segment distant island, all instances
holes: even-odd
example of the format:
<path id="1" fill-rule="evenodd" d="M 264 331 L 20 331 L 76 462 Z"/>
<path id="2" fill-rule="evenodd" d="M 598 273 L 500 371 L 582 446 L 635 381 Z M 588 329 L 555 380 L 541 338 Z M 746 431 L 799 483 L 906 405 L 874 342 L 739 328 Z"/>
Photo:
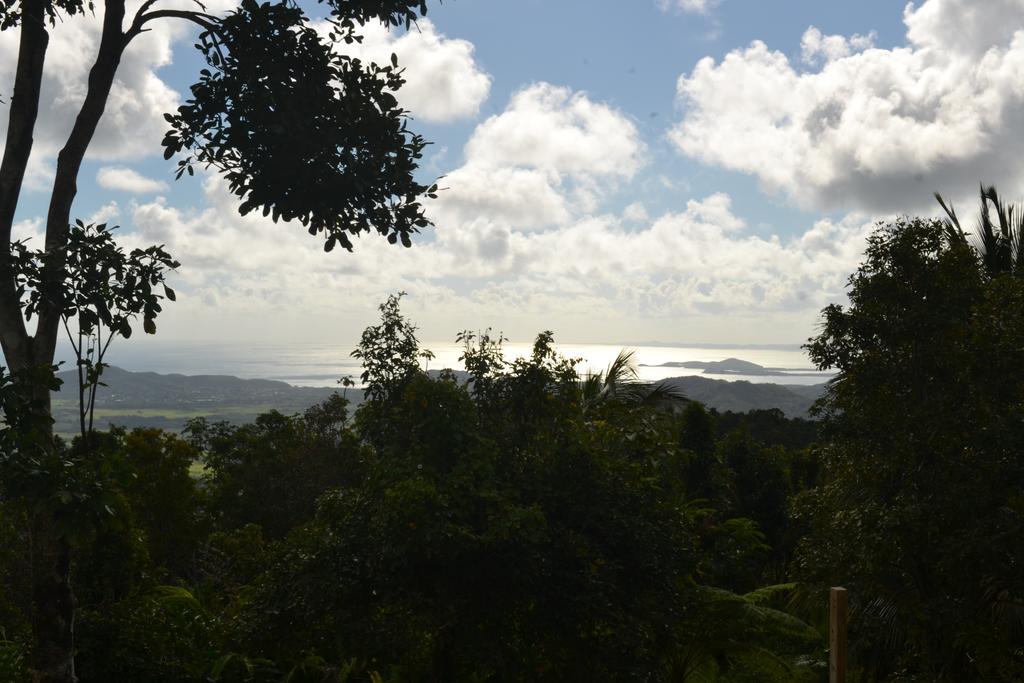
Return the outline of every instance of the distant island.
<path id="1" fill-rule="evenodd" d="M 127 427 L 156 427 L 177 431 L 181 430 L 188 419 L 196 417 L 239 423 L 251 422 L 259 414 L 272 410 L 288 414 L 301 412 L 333 394 L 343 392 L 342 388 L 319 388 L 294 386 L 281 381 L 241 378 L 224 375 L 190 375 L 127 371 L 116 367 L 108 367 L 102 378 L 106 386 L 98 394 L 96 413 L 97 427 L 104 428 L 109 424 Z M 746 412 L 750 410 L 776 408 L 790 417 L 807 417 L 811 405 L 823 392 L 824 384 L 796 385 L 734 381 L 688 376 L 662 380 L 688 398 L 720 411 Z M 53 392 L 53 406 L 57 432 L 69 436 L 77 431 L 77 414 L 76 377 L 71 370 L 58 375 L 64 382 L 63 391 Z M 363 402 L 362 390 L 349 388 L 346 393 L 354 405 Z M 755 374 L 736 368 L 761 367 L 753 364 L 729 365 L 733 374 Z M 465 380 L 465 373 L 457 371 L 456 376 Z"/>
<path id="2" fill-rule="evenodd" d="M 96 427 L 105 428 L 109 424 L 131 428 L 148 426 L 180 432 L 187 420 L 198 417 L 235 423 L 251 422 L 261 413 L 276 410 L 286 414 L 298 413 L 326 399 L 341 388 L 298 387 L 276 380 L 246 379 L 225 375 L 189 375 L 148 372 L 132 372 L 113 366 L 105 369 L 102 380 L 106 385 L 98 391 L 96 407 Z M 77 432 L 78 404 L 76 391 L 77 379 L 75 371 L 65 371 L 57 375 L 63 382 L 62 391 L 52 393 L 52 400 L 56 431 L 65 435 Z M 358 400 L 362 400 L 362 393 L 357 391 Z"/>
<path id="3" fill-rule="evenodd" d="M 641 364 L 645 367 L 659 367 L 697 369 L 702 369 L 704 374 L 759 376 L 817 377 L 822 375 L 808 369 L 798 369 L 767 367 L 751 362 L 735 358 L 728 358 L 721 361 L 697 361 L 669 362 L 658 365 Z"/>

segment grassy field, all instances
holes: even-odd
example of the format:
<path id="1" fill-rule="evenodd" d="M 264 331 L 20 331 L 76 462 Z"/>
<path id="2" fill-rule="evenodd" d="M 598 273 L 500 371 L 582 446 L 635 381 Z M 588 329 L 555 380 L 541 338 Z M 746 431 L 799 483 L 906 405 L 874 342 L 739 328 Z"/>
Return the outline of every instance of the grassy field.
<path id="1" fill-rule="evenodd" d="M 162 417 L 170 419 L 188 419 L 196 417 L 207 417 L 212 415 L 223 416 L 244 416 L 257 415 L 277 408 L 276 406 L 264 404 L 256 405 L 224 406 L 213 406 L 207 409 L 190 408 L 186 409 L 164 408 L 119 408 L 97 407 L 95 411 L 95 419 L 114 419 L 118 417 Z M 54 412 L 67 412 L 77 417 L 77 402 L 68 400 L 54 400 L 53 404 Z"/>
<path id="2" fill-rule="evenodd" d="M 95 414 L 95 427 L 103 429 L 112 424 L 127 428 L 150 427 L 179 432 L 190 418 L 204 417 L 211 421 L 226 421 L 236 424 L 251 422 L 259 415 L 275 409 L 287 415 L 299 413 L 329 397 L 334 391 L 329 388 L 295 387 L 280 381 L 244 379 L 229 376 L 211 375 L 192 376 L 128 371 L 111 366 L 102 375 L 106 386 L 98 391 Z M 67 372 L 60 377 L 72 391 L 53 393 L 53 403 L 56 431 L 63 434 L 76 432 L 79 424 L 77 388 L 77 377 Z"/>
<path id="3" fill-rule="evenodd" d="M 286 414 L 290 414 L 301 411 L 298 407 L 285 407 L 261 403 L 246 405 L 213 405 L 206 407 L 163 407 L 125 408 L 97 407 L 94 416 L 95 424 L 98 429 L 106 429 L 110 424 L 132 429 L 138 427 L 154 427 L 178 432 L 183 429 L 187 421 L 193 418 L 203 417 L 212 422 L 223 421 L 239 424 L 253 421 L 258 415 L 276 409 Z M 78 433 L 78 423 L 79 419 L 77 401 L 63 400 L 55 400 L 53 404 L 56 432 L 68 439 Z"/>

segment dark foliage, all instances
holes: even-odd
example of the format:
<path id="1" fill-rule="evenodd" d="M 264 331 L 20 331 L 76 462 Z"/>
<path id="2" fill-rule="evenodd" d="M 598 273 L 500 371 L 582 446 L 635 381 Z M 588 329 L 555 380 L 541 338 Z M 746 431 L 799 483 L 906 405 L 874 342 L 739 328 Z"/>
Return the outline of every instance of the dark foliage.
<path id="1" fill-rule="evenodd" d="M 336 397 L 300 416 L 286 416 L 273 411 L 260 416 L 254 423 L 240 427 L 221 422 L 210 424 L 203 419 L 191 420 L 186 430 L 190 441 L 198 451 L 205 469 L 204 492 L 211 518 L 217 529 L 232 530 L 251 523 L 260 526 L 270 538 L 279 538 L 312 515 L 316 500 L 326 489 L 356 483 L 365 475 L 369 453 L 352 432 L 344 427 L 347 416 L 346 400 Z"/>
<path id="2" fill-rule="evenodd" d="M 824 485 L 809 494 L 798 509 L 812 530 L 801 549 L 800 575 L 823 585 L 843 583 L 854 597 L 854 637 L 859 665 L 871 676 L 936 680 L 1015 680 L 1024 674 L 1024 627 L 1022 555 L 1024 465 L 1018 448 L 1022 438 L 1024 385 L 1020 376 L 1024 313 L 1024 281 L 1009 274 L 991 274 L 965 240 L 952 239 L 941 222 L 906 219 L 880 227 L 870 240 L 866 261 L 850 280 L 850 306 L 825 309 L 823 331 L 808 347 L 817 366 L 841 370 L 821 405 L 827 442 L 821 451 Z"/>
<path id="3" fill-rule="evenodd" d="M 387 65 L 367 64 L 334 50 L 334 42 L 351 34 L 339 27 L 326 40 L 310 25 L 304 12 L 295 4 L 243 1 L 239 8 L 201 34 L 198 42 L 209 68 L 203 69 L 188 101 L 166 119 L 172 125 L 163 142 L 167 159 L 182 151 L 189 153 L 179 162 L 178 177 L 198 163 L 222 171 L 231 191 L 241 200 L 239 210 L 242 216 L 256 209 L 275 220 L 298 221 L 313 234 L 324 233 L 327 252 L 337 245 L 352 250 L 350 236 L 372 231 L 410 247 L 410 235 L 429 225 L 418 198 L 433 195 L 437 188 L 419 184 L 413 177 L 426 142 L 406 129 L 406 116 L 393 94 L 404 84 L 395 58 Z M 355 20 L 365 20 L 381 11 L 386 22 L 404 14 L 382 1 L 372 10 L 357 3 L 339 3 L 338 11 L 356 10 Z"/>
<path id="4" fill-rule="evenodd" d="M 682 422 L 669 404 L 647 402 L 630 391 L 607 390 L 597 402 L 571 362 L 556 355 L 550 333 L 541 334 L 531 357 L 506 364 L 497 338 L 464 335 L 472 380 L 467 386 L 446 372 L 433 378 L 417 368 L 421 352 L 395 297 L 382 307 L 382 323 L 368 329 L 359 347 L 379 391 L 350 419 L 339 396 L 298 416 L 268 413 L 246 427 L 193 422 L 187 440 L 155 430 L 101 433 L 92 443 L 112 495 L 111 513 L 94 521 L 79 539 L 74 573 L 79 582 L 78 669 L 82 681 L 621 680 L 814 680 L 813 663 L 820 660 L 820 635 L 786 611 L 789 585 L 741 595 L 777 573 L 769 541 L 779 505 L 755 484 L 769 469 L 761 444 L 715 441 L 713 416 L 691 406 Z M 26 636 L 24 602 L 0 598 L 0 611 L 14 668 Z M 706 482 L 718 502 L 691 497 L 691 451 L 683 443 L 715 460 L 718 478 Z M 25 527 L 13 503 L 2 503 L 0 534 L 17 540 Z M 0 561 L 4 587 L 16 587 L 20 554 Z M 197 481 L 188 475 L 197 459 L 204 467 Z M 765 521 L 737 517 L 742 510 Z"/>
<path id="5" fill-rule="evenodd" d="M 740 428 L 745 429 L 755 441 L 768 445 L 778 445 L 795 451 L 805 449 L 811 446 L 818 440 L 820 424 L 815 420 L 800 418 L 789 418 L 779 409 L 763 409 L 740 413 L 729 411 L 717 414 L 715 419 L 716 435 L 720 438 Z"/>

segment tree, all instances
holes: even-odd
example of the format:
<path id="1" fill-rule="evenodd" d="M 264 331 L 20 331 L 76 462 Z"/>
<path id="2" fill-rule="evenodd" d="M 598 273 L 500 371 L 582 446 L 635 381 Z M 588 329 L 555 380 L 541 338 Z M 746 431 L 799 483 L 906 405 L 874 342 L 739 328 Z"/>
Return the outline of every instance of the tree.
<path id="1" fill-rule="evenodd" d="M 419 200 L 435 191 L 413 177 L 426 142 L 407 130 L 405 114 L 393 94 L 403 83 L 396 59 L 383 67 L 343 55 L 345 45 L 360 41 L 359 26 L 370 21 L 409 26 L 426 9 L 425 0 L 328 0 L 330 35 L 320 37 L 300 7 L 288 0 L 262 4 L 248 0 L 224 16 L 211 15 L 199 4 L 192 10 L 158 8 L 158 0 L 145 0 L 132 17 L 127 15 L 126 0 L 104 0 L 101 40 L 89 74 L 86 95 L 71 131 L 58 156 L 45 224 L 45 257 L 40 270 L 34 330 L 27 325 L 10 236 L 30 154 L 40 103 L 43 69 L 49 42 L 49 27 L 92 11 L 93 4 L 84 0 L 17 0 L 0 4 L 0 30 L 19 30 L 19 51 L 0 176 L 0 343 L 13 377 L 34 377 L 34 367 L 50 371 L 69 296 L 68 280 L 72 240 L 71 218 L 79 170 L 99 123 L 124 51 L 156 21 L 183 20 L 200 27 L 198 46 L 207 63 L 188 101 L 167 117 L 170 129 L 163 142 L 167 159 L 179 154 L 178 175 L 193 174 L 198 163 L 224 175 L 242 213 L 258 210 L 276 220 L 297 221 L 313 234 L 323 234 L 327 252 L 338 245 L 351 250 L 350 236 L 373 231 L 409 247 L 410 235 L 429 225 Z M 70 589 L 66 543 L 51 521 L 42 512 L 36 521 L 37 557 L 48 566 L 34 588 L 36 643 L 32 661 L 40 681 L 74 681 L 73 638 L 74 599 Z M 44 416 L 49 415 L 49 381 L 30 381 L 25 387 Z M 51 450 L 45 427 L 42 431 L 43 448 Z"/>
<path id="2" fill-rule="evenodd" d="M 1024 437 L 1024 389 L 1020 369 L 1024 363 L 1024 280 L 1009 274 L 994 275 L 970 245 L 937 220 L 903 219 L 880 226 L 870 238 L 864 262 L 850 280 L 848 307 L 833 305 L 825 309 L 821 333 L 808 344 L 811 358 L 819 368 L 839 370 L 819 408 L 824 419 L 821 486 L 809 492 L 797 509 L 810 530 L 800 547 L 799 574 L 819 586 L 845 584 L 853 595 L 851 633 L 858 666 L 877 680 L 897 674 L 922 680 L 1019 680 L 1024 673 L 1024 582 L 1020 568 L 1024 558 L 1019 540 L 1024 532 L 1024 464 L 1018 447 Z"/>
<path id="3" fill-rule="evenodd" d="M 163 282 L 167 273 L 180 265 L 159 245 L 126 253 L 114 240 L 113 233 L 118 227 L 77 222 L 69 228 L 64 279 L 61 287 L 65 294 L 59 318 L 76 358 L 80 432 L 82 439 L 88 441 L 92 434 L 97 393 L 106 364 L 104 360 L 115 337 L 129 338 L 132 334 L 132 323 L 142 315 L 144 331 L 151 334 L 156 330 L 155 319 L 162 310 L 162 299 L 175 300 L 175 292 Z M 12 243 L 12 260 L 17 288 L 27 322 L 38 315 L 47 304 L 43 297 L 42 275 L 50 258 L 44 250 L 31 250 L 26 240 Z"/>
<path id="4" fill-rule="evenodd" d="M 221 422 L 211 424 L 202 418 L 190 420 L 186 428 L 189 438 L 201 453 L 205 469 L 201 482 L 211 508 L 215 513 L 213 522 L 219 530 L 231 530 L 251 523 L 259 525 L 268 538 L 279 539 L 291 529 L 312 517 L 316 499 L 326 491 L 344 484 L 349 484 L 365 475 L 368 457 L 367 450 L 351 433 L 342 429 L 346 414 L 346 402 L 335 395 L 332 399 L 300 416 L 286 416 L 276 411 L 259 415 L 252 424 L 236 426 Z"/>

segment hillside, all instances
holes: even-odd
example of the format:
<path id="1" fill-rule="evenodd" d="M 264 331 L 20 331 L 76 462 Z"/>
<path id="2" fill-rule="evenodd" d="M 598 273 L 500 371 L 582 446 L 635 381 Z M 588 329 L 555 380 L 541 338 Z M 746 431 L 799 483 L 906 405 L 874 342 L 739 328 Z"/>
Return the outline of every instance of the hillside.
<path id="1" fill-rule="evenodd" d="M 824 384 L 812 385 L 785 385 L 770 383 L 753 383 L 745 381 L 725 381 L 696 376 L 687 376 L 668 379 L 664 382 L 683 393 L 686 397 L 700 402 L 719 411 L 745 412 L 757 409 L 778 408 L 788 417 L 807 417 L 811 406 L 824 390 Z"/>
<path id="2" fill-rule="evenodd" d="M 110 423 L 128 427 L 149 426 L 177 430 L 182 428 L 187 419 L 200 416 L 213 420 L 227 420 L 233 422 L 249 422 L 260 413 L 272 409 L 287 413 L 299 412 L 335 393 L 333 388 L 296 387 L 280 381 L 256 379 L 245 379 L 224 375 L 192 375 L 131 372 L 115 367 L 108 367 L 102 378 L 107 387 L 100 387 L 96 408 L 96 424 L 103 429 Z M 77 380 L 72 370 L 58 375 L 64 382 L 63 390 L 53 394 L 57 432 L 64 433 L 75 432 L 77 421 Z"/>
<path id="3" fill-rule="evenodd" d="M 300 412 L 336 393 L 334 388 L 296 387 L 281 381 L 241 378 L 225 375 L 192 375 L 131 372 L 111 366 L 104 374 L 105 387 L 100 388 L 96 411 L 96 423 L 101 429 L 113 424 L 131 428 L 141 426 L 180 430 L 188 419 L 201 416 L 211 420 L 225 420 L 236 423 L 251 421 L 260 413 L 275 409 L 287 414 Z M 808 409 L 823 389 L 823 385 L 805 386 L 736 382 L 689 376 L 664 380 L 688 397 L 720 411 L 744 412 L 756 409 L 779 408 L 789 417 L 806 417 Z M 77 430 L 77 412 L 76 379 L 72 371 L 59 374 L 64 383 L 63 391 L 54 393 L 54 409 L 58 432 L 68 434 Z M 356 404 L 363 399 L 359 390 L 349 390 L 348 395 Z"/>

